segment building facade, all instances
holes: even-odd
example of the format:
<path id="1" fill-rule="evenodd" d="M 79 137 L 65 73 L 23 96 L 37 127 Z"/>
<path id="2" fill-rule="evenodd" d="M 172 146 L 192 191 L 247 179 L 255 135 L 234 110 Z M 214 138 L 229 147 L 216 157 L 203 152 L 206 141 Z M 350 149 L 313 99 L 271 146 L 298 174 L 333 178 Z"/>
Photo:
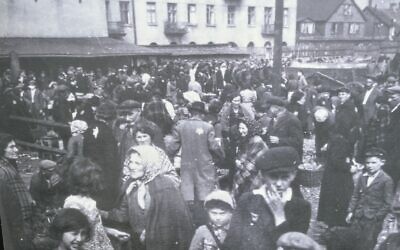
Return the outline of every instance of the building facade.
<path id="1" fill-rule="evenodd" d="M 22 1 L 8 0 L 0 0 L 0 37 L 36 37 L 44 38 L 48 37 L 55 38 L 84 37 L 108 37 L 107 22 L 105 16 L 106 10 L 104 1 L 94 0 L 26 0 Z"/>
<path id="2" fill-rule="evenodd" d="M 268 46 L 273 44 L 275 10 L 275 0 L 260 1 L 258 0 L 204 0 L 200 1 L 190 0 L 136 0 L 131 3 L 134 11 L 133 18 L 133 22 L 136 29 L 136 41 L 138 45 L 199 44 L 211 44 L 230 43 L 235 46 L 253 48 Z M 296 22 L 297 0 L 285 0 L 283 40 L 288 46 L 294 46 L 296 39 Z"/>

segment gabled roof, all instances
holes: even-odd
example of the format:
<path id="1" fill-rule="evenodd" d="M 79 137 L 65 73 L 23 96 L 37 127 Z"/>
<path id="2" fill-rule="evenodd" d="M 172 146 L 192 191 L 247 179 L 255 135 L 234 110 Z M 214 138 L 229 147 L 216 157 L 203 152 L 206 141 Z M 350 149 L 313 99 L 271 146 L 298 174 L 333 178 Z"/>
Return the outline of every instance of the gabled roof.
<path id="1" fill-rule="evenodd" d="M 391 26 L 392 24 L 392 18 L 384 11 L 386 10 L 369 7 L 366 7 L 364 10 L 364 12 L 369 12 L 381 22 L 387 26 Z"/>
<path id="2" fill-rule="evenodd" d="M 297 21 L 302 21 L 308 19 L 310 19 L 316 22 L 320 22 L 329 20 L 330 18 L 337 10 L 345 0 L 298 0 L 297 15 Z M 351 0 L 353 4 L 360 13 L 364 17 L 361 10 L 354 0 Z"/>

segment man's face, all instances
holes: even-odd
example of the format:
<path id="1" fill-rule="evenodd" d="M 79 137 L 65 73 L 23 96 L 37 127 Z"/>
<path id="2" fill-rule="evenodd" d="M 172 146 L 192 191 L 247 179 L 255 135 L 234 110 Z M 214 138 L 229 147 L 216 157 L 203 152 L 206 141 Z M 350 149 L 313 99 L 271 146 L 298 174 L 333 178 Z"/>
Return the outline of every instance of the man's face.
<path id="1" fill-rule="evenodd" d="M 346 92 L 340 92 L 339 91 L 338 96 L 339 99 L 342 104 L 346 102 L 350 97 L 351 96 L 350 93 Z"/>
<path id="2" fill-rule="evenodd" d="M 365 86 L 368 90 L 369 89 L 373 87 L 374 83 L 375 82 L 371 79 L 367 79 Z"/>
<path id="3" fill-rule="evenodd" d="M 240 122 L 238 126 L 238 128 L 239 132 L 242 137 L 246 137 L 248 134 L 248 129 L 246 125 L 247 124 L 245 124 L 241 122 Z"/>
<path id="4" fill-rule="evenodd" d="M 136 122 L 139 118 L 141 113 L 140 109 L 134 109 L 130 112 L 126 112 L 125 117 L 126 121 L 130 123 Z"/>
<path id="5" fill-rule="evenodd" d="M 374 174 L 381 169 L 382 165 L 383 166 L 385 162 L 383 159 L 373 156 L 375 157 L 368 157 L 365 162 L 366 172 L 367 170 L 368 174 Z"/>
<path id="6" fill-rule="evenodd" d="M 388 88 L 391 87 L 395 86 L 397 84 L 397 80 L 393 77 L 391 76 L 390 78 L 389 76 L 386 82 L 386 84 Z"/>
<path id="7" fill-rule="evenodd" d="M 239 96 L 237 96 L 233 98 L 232 101 L 232 105 L 234 108 L 238 108 L 241 102 L 241 97 Z"/>
<path id="8" fill-rule="evenodd" d="M 212 208 L 207 211 L 210 220 L 214 225 L 219 227 L 228 225 L 230 223 L 232 215 L 232 212 L 230 211 L 218 208 Z"/>
<path id="9" fill-rule="evenodd" d="M 295 177 L 295 172 L 277 172 L 275 173 L 263 173 L 264 184 L 271 188 L 279 193 L 285 192 L 290 186 Z"/>

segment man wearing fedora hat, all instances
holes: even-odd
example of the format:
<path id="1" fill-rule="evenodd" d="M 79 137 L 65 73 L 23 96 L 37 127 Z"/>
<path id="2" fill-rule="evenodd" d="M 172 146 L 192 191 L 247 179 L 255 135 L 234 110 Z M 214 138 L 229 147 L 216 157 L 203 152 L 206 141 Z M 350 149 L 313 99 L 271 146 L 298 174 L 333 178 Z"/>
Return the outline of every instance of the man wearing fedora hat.
<path id="1" fill-rule="evenodd" d="M 220 142 L 215 137 L 215 132 L 213 126 L 203 120 L 206 111 L 204 102 L 194 102 L 188 107 L 192 117 L 186 120 L 181 120 L 174 128 L 172 134 L 171 142 L 167 146 L 167 150 L 174 155 L 181 147 L 181 168 L 180 172 L 182 181 L 181 186 L 181 191 L 185 201 L 187 202 L 193 214 L 195 224 L 201 225 L 206 222 L 205 215 L 202 206 L 206 197 L 215 187 L 217 181 L 216 174 L 216 169 L 214 165 L 212 154 L 213 153 L 223 158 L 223 151 Z"/>

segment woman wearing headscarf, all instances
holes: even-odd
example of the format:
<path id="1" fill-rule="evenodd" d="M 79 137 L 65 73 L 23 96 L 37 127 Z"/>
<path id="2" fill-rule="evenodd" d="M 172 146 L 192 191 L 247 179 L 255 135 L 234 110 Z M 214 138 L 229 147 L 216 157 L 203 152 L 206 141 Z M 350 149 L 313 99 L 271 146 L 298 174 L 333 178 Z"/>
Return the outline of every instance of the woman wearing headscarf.
<path id="1" fill-rule="evenodd" d="M 160 164 L 159 160 L 148 147 L 139 146 L 131 148 L 128 152 L 124 165 L 124 173 L 129 174 L 129 178 L 125 183 L 123 197 L 119 207 L 107 212 L 102 212 L 103 218 L 113 221 L 124 223 L 129 222 L 131 229 L 132 243 L 137 249 L 156 250 L 186 250 L 189 246 L 193 231 L 190 213 L 180 193 L 175 184 L 172 180 L 161 173 Z"/>
<path id="2" fill-rule="evenodd" d="M 238 127 L 238 132 L 239 140 L 236 161 L 235 160 L 236 166 L 233 185 L 233 191 L 236 197 L 238 197 L 243 193 L 248 192 L 257 185 L 257 174 L 258 172 L 255 167 L 255 160 L 257 157 L 263 150 L 268 149 L 267 145 L 265 143 L 259 135 L 261 134 L 261 129 L 259 125 L 256 121 L 244 118 L 239 121 Z"/>
<path id="3" fill-rule="evenodd" d="M 32 225 L 33 206 L 34 202 L 29 192 L 18 171 L 16 161 L 18 157 L 18 149 L 12 136 L 8 134 L 0 134 L 0 213 L 2 232 L 5 249 L 15 250 L 24 249 L 32 249 L 32 240 L 33 236 Z"/>
<path id="4" fill-rule="evenodd" d="M 177 173 L 174 166 L 171 162 L 164 150 L 157 146 L 153 144 L 154 132 L 152 128 L 150 123 L 144 121 L 140 121 L 136 123 L 134 129 L 133 128 L 134 141 L 136 145 L 136 149 L 140 151 L 145 152 L 144 156 L 150 156 L 149 161 L 154 162 L 153 167 L 160 171 L 161 174 L 164 174 L 169 177 L 175 182 L 178 188 L 180 182 L 180 178 Z"/>

